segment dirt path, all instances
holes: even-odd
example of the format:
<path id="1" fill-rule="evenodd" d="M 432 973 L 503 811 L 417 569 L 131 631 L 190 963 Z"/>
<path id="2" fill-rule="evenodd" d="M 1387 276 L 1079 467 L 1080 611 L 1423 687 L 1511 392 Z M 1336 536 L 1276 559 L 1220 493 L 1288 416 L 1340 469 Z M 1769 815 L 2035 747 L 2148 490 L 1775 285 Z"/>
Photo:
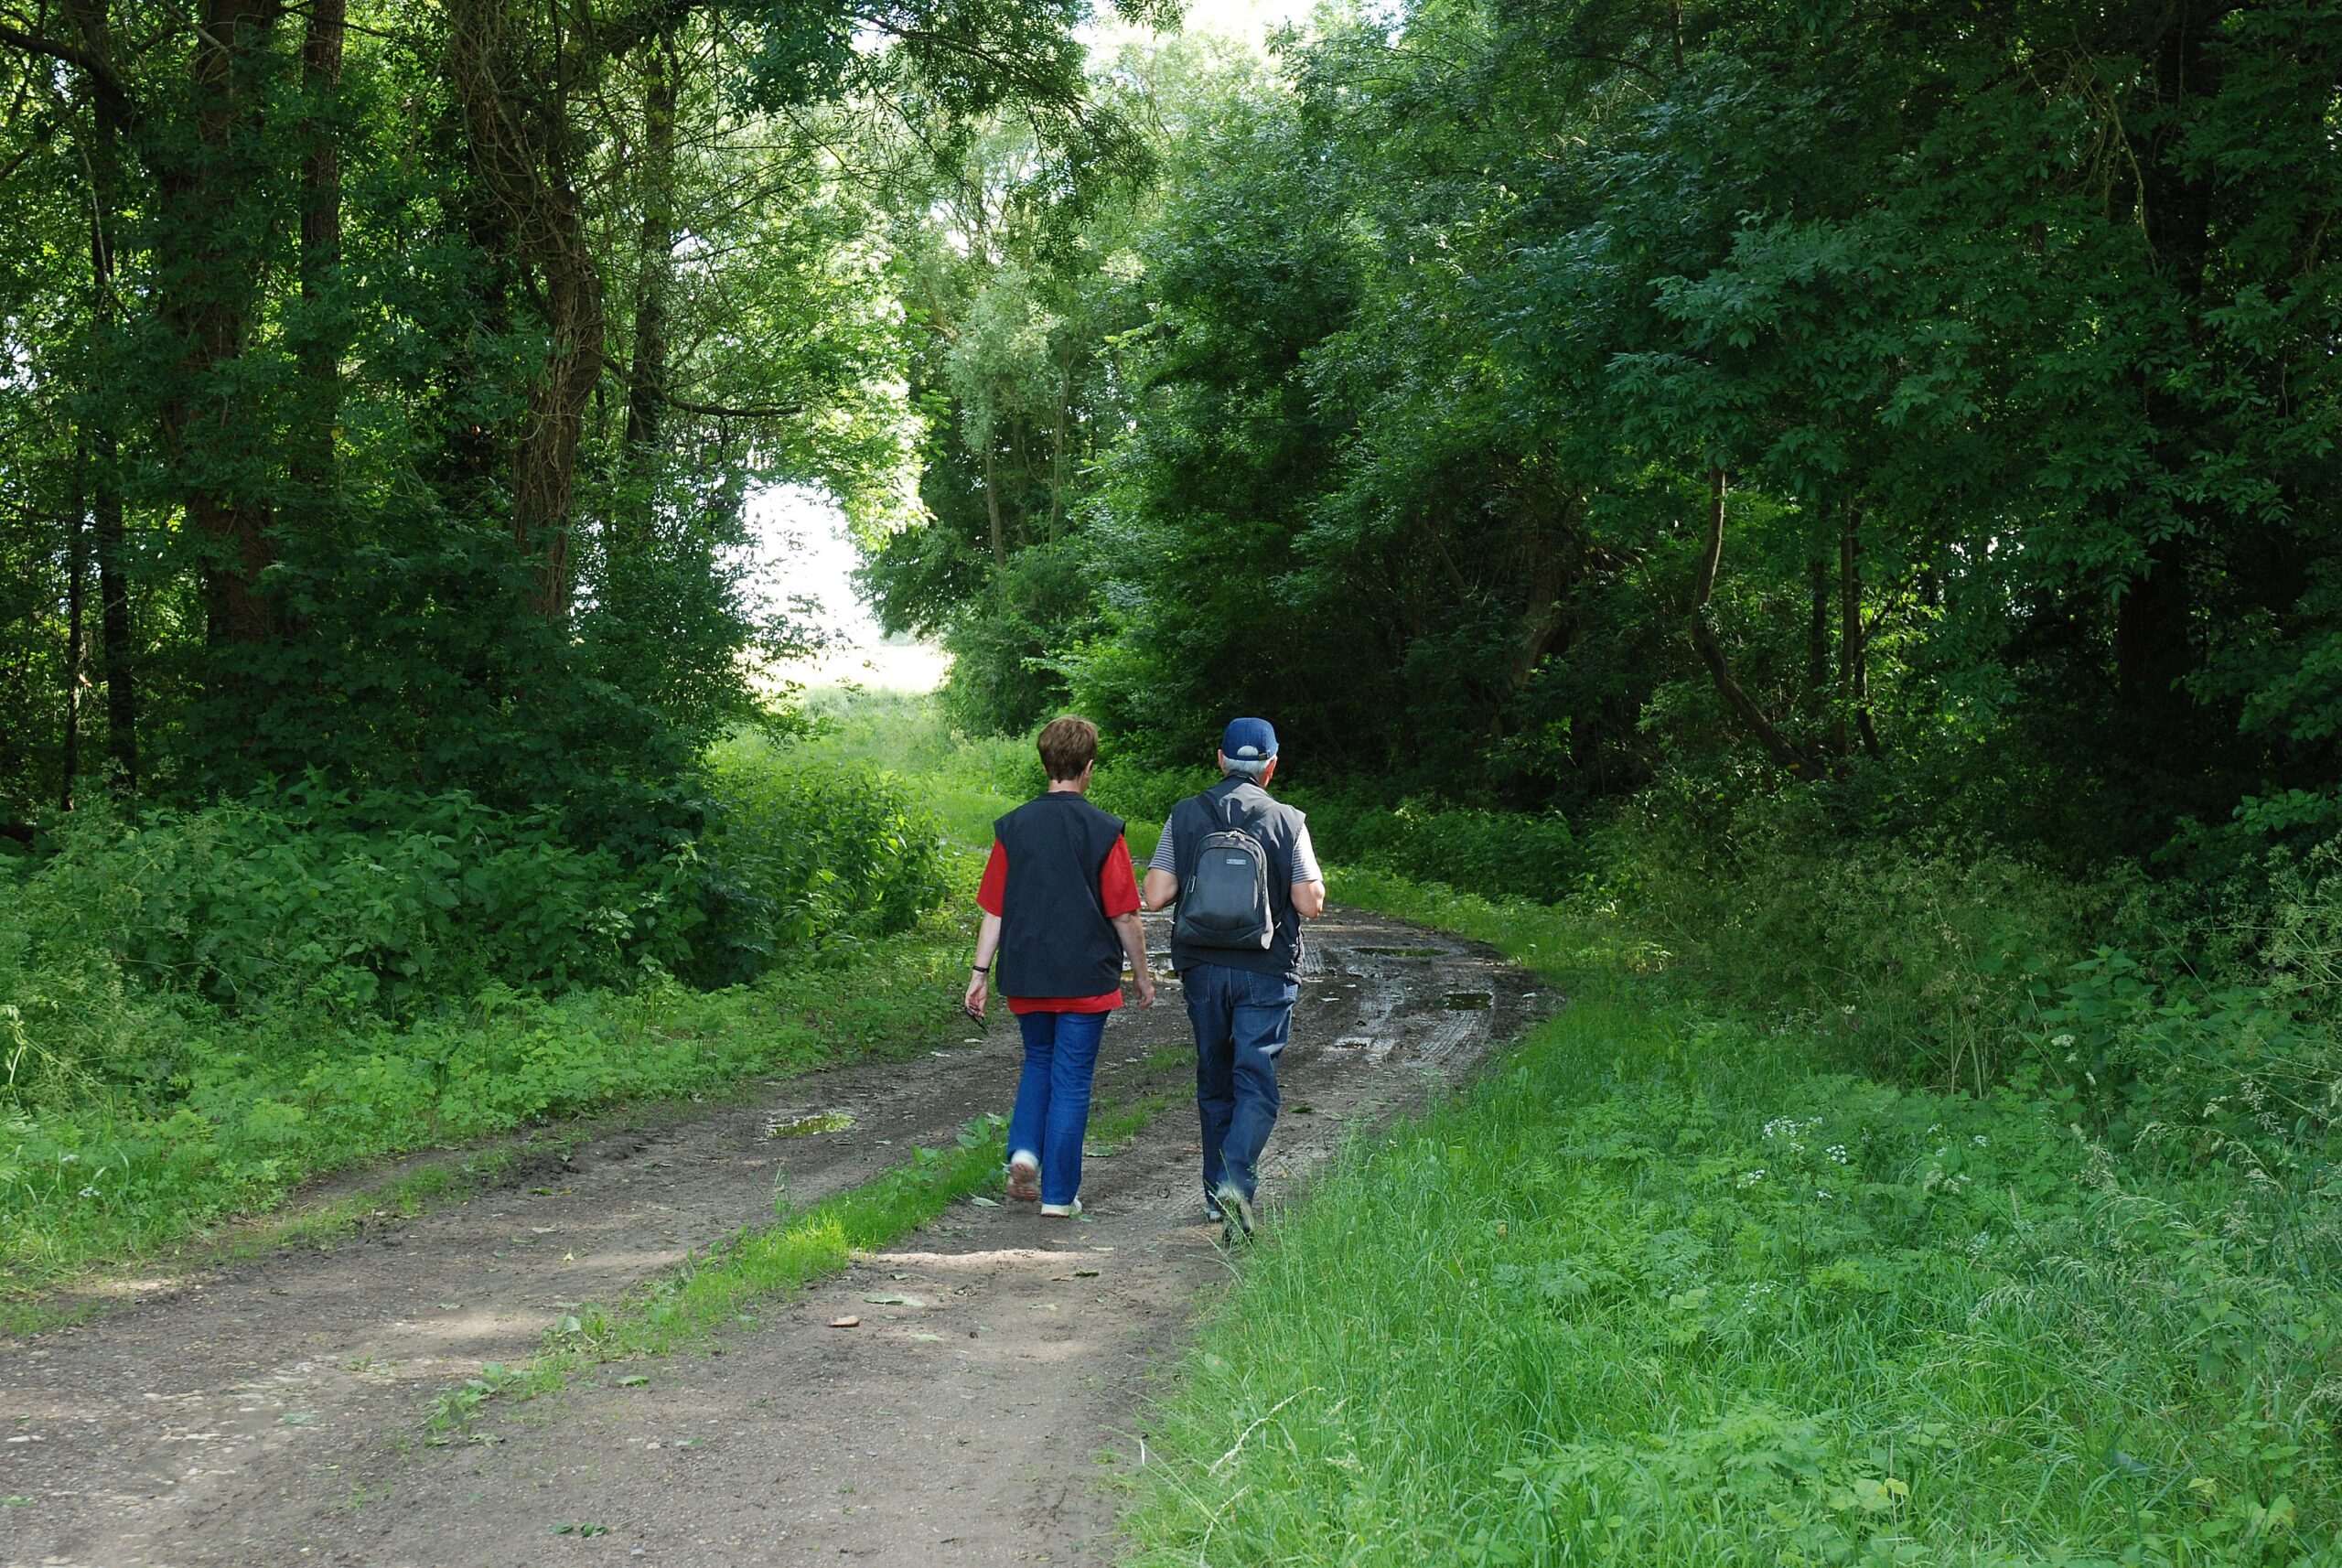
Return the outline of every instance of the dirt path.
<path id="1" fill-rule="evenodd" d="M 569 1303 L 604 1301 L 741 1226 L 770 1222 L 777 1183 L 800 1203 L 858 1183 L 1011 1097 L 1019 1051 L 1004 1015 L 982 1039 L 951 1036 L 916 1062 L 867 1063 L 774 1083 L 756 1105 L 596 1140 L 559 1170 L 334 1247 L 252 1263 L 0 1354 L 0 1563 L 12 1564 L 609 1564 L 991 1563 L 1106 1560 L 1117 1501 L 1106 1480 L 1137 1461 L 1147 1375 L 1177 1353 L 1198 1294 L 1229 1276 L 1198 1201 L 1188 1038 L 1176 985 L 1155 1011 L 1118 1014 L 1101 1052 L 1099 1099 L 1111 1105 L 1167 1093 L 1172 1109 L 1085 1174 L 1083 1220 L 1043 1222 L 1030 1208 L 959 1204 L 935 1224 L 704 1348 L 596 1369 L 560 1393 L 485 1417 L 474 1440 L 435 1448 L 420 1441 L 430 1394 L 491 1362 L 524 1360 Z M 1337 910 L 1316 927 L 1263 1192 L 1272 1206 L 1353 1126 L 1419 1100 L 1544 1008 L 1531 979 L 1443 936 Z M 776 1138 L 773 1122 L 827 1110 L 855 1118 L 844 1131 Z"/>

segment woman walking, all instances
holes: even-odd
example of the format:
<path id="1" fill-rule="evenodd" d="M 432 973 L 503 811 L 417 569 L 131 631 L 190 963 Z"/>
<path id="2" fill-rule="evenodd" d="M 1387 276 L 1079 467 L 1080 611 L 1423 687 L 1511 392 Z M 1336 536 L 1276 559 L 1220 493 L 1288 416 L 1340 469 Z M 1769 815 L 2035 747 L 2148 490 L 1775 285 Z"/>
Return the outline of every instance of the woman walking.
<path id="1" fill-rule="evenodd" d="M 983 918 L 964 1005 L 979 1020 L 984 1016 L 989 983 L 995 979 L 1022 1030 L 1026 1057 L 1008 1131 L 1008 1196 L 1025 1201 L 1039 1200 L 1044 1217 L 1077 1215 L 1083 1143 L 1100 1043 L 1109 1013 L 1122 1004 L 1121 970 L 1128 958 L 1140 1006 L 1153 1005 L 1155 983 L 1148 971 L 1138 891 L 1122 822 L 1086 801 L 1098 746 L 1098 728 L 1087 719 L 1064 715 L 1043 727 L 1037 743 L 1049 781 L 1046 792 L 996 821 L 994 842 L 977 897 Z"/>

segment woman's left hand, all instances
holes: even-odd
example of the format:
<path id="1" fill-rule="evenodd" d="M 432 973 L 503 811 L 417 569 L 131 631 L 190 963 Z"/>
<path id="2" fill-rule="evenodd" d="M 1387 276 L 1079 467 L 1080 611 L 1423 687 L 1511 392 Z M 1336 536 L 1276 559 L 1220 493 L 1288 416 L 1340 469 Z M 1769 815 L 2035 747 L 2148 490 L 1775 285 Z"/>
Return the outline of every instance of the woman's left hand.
<path id="1" fill-rule="evenodd" d="M 987 975 L 981 971 L 972 973 L 963 999 L 963 1010 L 978 1022 L 984 1021 L 988 991 Z"/>

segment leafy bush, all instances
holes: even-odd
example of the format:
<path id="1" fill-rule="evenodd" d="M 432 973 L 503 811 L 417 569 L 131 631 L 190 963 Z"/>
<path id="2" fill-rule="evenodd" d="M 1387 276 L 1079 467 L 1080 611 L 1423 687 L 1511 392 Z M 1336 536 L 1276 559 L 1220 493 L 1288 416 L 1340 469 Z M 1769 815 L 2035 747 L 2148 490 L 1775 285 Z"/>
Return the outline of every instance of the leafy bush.
<path id="1" fill-rule="evenodd" d="M 1618 819 L 1596 840 L 1595 890 L 1572 899 L 1578 919 L 1628 930 L 1686 986 L 1816 1032 L 1867 1071 L 1982 1093 L 2004 1082 L 2047 1098 L 2123 1149 L 2151 1141 L 2188 1160 L 2236 1158 L 2253 1165 L 2317 1159 L 2342 1103 L 2342 843 L 2264 865 L 2258 883 L 2232 886 L 2218 908 L 2188 886 L 2158 889 L 2125 869 L 2079 880 L 1968 837 L 1875 842 L 1841 834 L 1808 802 L 1751 802 L 1703 827 L 1684 813 L 1647 809 Z"/>
<path id="2" fill-rule="evenodd" d="M 1177 801 L 1209 786 L 1213 781 L 1209 769 L 1151 768 L 1111 756 L 1098 766 L 1089 795 L 1093 803 L 1126 820 L 1134 850 L 1143 843 L 1150 855 L 1154 840 Z"/>
<path id="3" fill-rule="evenodd" d="M 14 925 L 32 959 L 58 960 L 85 949 L 104 953 L 137 983 L 186 990 L 240 1013 L 272 1004 L 404 1016 L 449 992 L 460 995 L 490 982 L 543 990 L 620 982 L 644 963 L 670 968 L 688 956 L 690 933 L 701 922 L 688 867 L 679 856 L 629 869 L 611 852 L 574 846 L 550 817 L 500 812 L 458 792 L 424 798 L 387 791 L 332 792 L 312 781 L 194 811 L 156 811 L 127 822 L 94 806 L 74 813 L 59 831 L 57 853 L 26 879 Z"/>
<path id="4" fill-rule="evenodd" d="M 904 930 L 940 898 L 944 888 L 936 823 L 898 779 L 870 767 L 821 754 L 777 755 L 759 741 L 744 736 L 714 750 L 714 804 L 699 845 L 708 901 L 716 917 L 692 972 L 705 983 L 726 983 L 754 978 L 789 950 L 846 942 Z"/>
<path id="5" fill-rule="evenodd" d="M 938 918 L 854 952 L 845 963 L 789 966 L 753 986 L 703 993 L 662 977 L 624 993 L 589 989 L 547 996 L 497 987 L 406 1024 L 362 1017 L 330 1025 L 285 1010 L 235 1018 L 193 996 L 120 987 L 85 992 L 100 1004 L 92 1015 L 54 1005 L 58 971 L 24 972 L 0 949 L 0 994 L 34 998 L 16 1020 L 0 1009 L 0 1069 L 14 1051 L 81 1061 L 40 1096 L 0 1090 L 0 1277 L 20 1288 L 91 1262 L 143 1254 L 217 1219 L 269 1204 L 306 1176 L 423 1146 L 463 1143 L 544 1118 L 722 1086 L 749 1073 L 784 1070 L 933 1037 L 948 1017 L 966 938 L 956 924 Z M 154 1075 L 111 1085 L 86 1065 L 105 1051 Z"/>
<path id="6" fill-rule="evenodd" d="M 1550 899 L 1560 896 L 1583 869 L 1584 855 L 1567 823 L 1558 814 L 1509 812 L 1415 800 L 1391 805 L 1354 789 L 1272 785 L 1278 797 L 1308 814 L 1313 845 L 1322 862 L 1381 870 L 1497 897 Z M 1090 795 L 1098 804 L 1153 831 L 1159 828 L 1176 801 L 1214 783 L 1209 769 L 1150 768 L 1117 758 L 1101 764 Z"/>
<path id="7" fill-rule="evenodd" d="M 270 1201 L 307 1175 L 433 1143 L 463 1142 L 551 1115 L 688 1090 L 929 1028 L 942 1015 L 965 938 L 939 920 L 920 924 L 944 886 L 935 829 L 903 786 L 862 762 L 742 741 L 721 751 L 711 823 L 699 842 L 645 866 L 563 842 L 550 819 L 500 812 L 462 796 L 334 795 L 309 785 L 193 811 L 122 820 L 93 807 L 74 813 L 48 858 L 0 867 L 0 1266 L 23 1278 L 148 1249 L 206 1221 Z M 763 975 L 757 987 L 693 992 L 673 976 L 721 982 Z"/>
<path id="8" fill-rule="evenodd" d="M 1415 799 L 1390 805 L 1346 792 L 1295 789 L 1286 798 L 1308 812 L 1315 843 L 1322 859 L 1391 871 L 1419 880 L 1436 882 L 1491 897 L 1551 901 L 1563 896 L 1585 867 L 1578 839 L 1560 814 L 1502 811 Z"/>

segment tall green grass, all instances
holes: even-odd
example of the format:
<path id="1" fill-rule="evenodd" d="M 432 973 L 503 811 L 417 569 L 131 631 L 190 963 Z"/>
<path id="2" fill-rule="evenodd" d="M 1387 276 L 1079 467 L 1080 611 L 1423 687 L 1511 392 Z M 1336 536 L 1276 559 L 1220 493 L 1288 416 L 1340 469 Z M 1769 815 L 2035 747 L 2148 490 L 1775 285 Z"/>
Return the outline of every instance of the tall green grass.
<path id="1" fill-rule="evenodd" d="M 2323 1161 L 2292 1170 L 2108 1146 L 2040 1087 L 1954 1095 L 1849 1072 L 1871 1043 L 1729 1003 L 1669 972 L 1677 955 L 1601 910 L 1502 903 L 1382 875 L 1337 876 L 1336 896 L 1495 941 L 1573 998 L 1466 1095 L 1352 1150 L 1334 1173 L 1283 1214 L 1216 1311 L 1153 1428 L 1157 1458 L 1129 1525 L 1140 1564 L 1290 1564 L 2257 1563 L 2331 1563 L 2342 1515 L 2334 1436 L 2342 1408 L 2342 1195 Z"/>
<path id="2" fill-rule="evenodd" d="M 993 821 L 1045 787 L 1045 777 L 1034 746 L 1027 741 L 994 736 L 972 736 L 952 727 L 931 695 L 831 687 L 808 693 L 807 706 L 813 731 L 807 746 L 823 756 L 883 768 L 914 784 L 926 809 L 937 816 L 951 844 L 981 852 L 990 847 Z"/>
<path id="3" fill-rule="evenodd" d="M 16 1295 L 93 1263 L 149 1254 L 209 1225 L 273 1206 L 305 1177 L 415 1148 L 466 1144 L 515 1127 L 627 1102 L 718 1091 L 751 1074 L 798 1070 L 873 1051 L 926 1046 L 948 1027 L 968 939 L 963 919 L 940 913 L 904 933 L 770 974 L 756 984 L 704 993 L 668 981 L 625 993 L 596 992 L 547 998 L 488 993 L 468 1007 L 413 1025 L 342 1029 L 306 1039 L 288 1027 L 262 1037 L 246 1031 L 168 1107 L 149 1110 L 130 1100 L 94 1100 L 65 1111 L 0 1117 L 0 1281 Z"/>
<path id="4" fill-rule="evenodd" d="M 973 865 L 940 851 L 938 827 L 901 780 L 819 737 L 786 747 L 747 737 L 720 748 L 709 773 L 719 807 L 707 832 L 644 876 L 621 877 L 611 856 L 565 848 L 543 822 L 503 817 L 453 797 L 414 808 L 376 798 L 233 805 L 131 824 L 92 818 L 51 858 L 7 872 L 0 896 L 0 1298 L 18 1303 L 89 1265 L 147 1255 L 225 1220 L 271 1208 L 305 1180 L 370 1159 L 473 1142 L 529 1124 L 642 1101 L 720 1091 L 743 1078 L 933 1039 L 951 1019 Z M 633 940 L 669 927 L 688 930 L 695 948 Z"/>

